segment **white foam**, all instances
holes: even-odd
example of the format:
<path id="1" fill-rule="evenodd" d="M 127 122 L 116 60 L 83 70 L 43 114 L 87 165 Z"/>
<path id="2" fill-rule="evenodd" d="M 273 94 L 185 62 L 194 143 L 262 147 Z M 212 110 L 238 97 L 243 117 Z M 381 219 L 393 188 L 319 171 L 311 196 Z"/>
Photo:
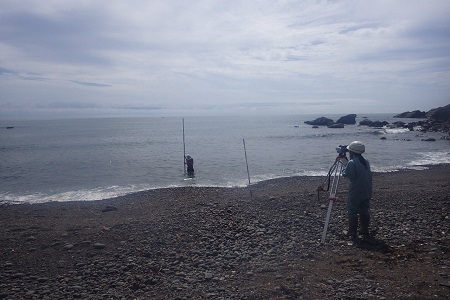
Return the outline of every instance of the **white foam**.
<path id="1" fill-rule="evenodd" d="M 397 165 L 393 166 L 383 166 L 371 165 L 371 171 L 376 172 L 383 173 L 396 172 L 404 168 L 405 167 Z"/>
<path id="2" fill-rule="evenodd" d="M 58 202 L 81 201 L 93 201 L 117 197 L 132 193 L 153 189 L 157 189 L 154 187 L 145 187 L 143 186 L 139 187 L 133 185 L 125 187 L 117 186 L 112 186 L 105 188 L 99 188 L 88 190 L 71 191 L 54 194 L 50 194 L 37 193 L 25 195 L 15 195 L 3 193 L 0 193 L 0 197 L 5 203 L 14 204 L 18 204 L 29 203 L 34 204 L 50 202 Z"/>
<path id="3" fill-rule="evenodd" d="M 371 169 L 373 172 L 384 173 L 388 173 L 397 172 L 401 170 L 424 170 L 428 168 L 424 166 L 415 166 L 411 165 L 403 166 L 397 165 L 395 166 L 372 166 Z"/>
<path id="4" fill-rule="evenodd" d="M 326 176 L 328 173 L 328 171 L 321 170 L 323 171 L 318 170 L 316 171 L 303 171 L 296 174 L 296 176 Z"/>
<path id="5" fill-rule="evenodd" d="M 396 134 L 405 133 L 411 131 L 407 128 L 385 128 L 384 131 L 386 134 Z"/>
<path id="6" fill-rule="evenodd" d="M 442 164 L 446 164 L 450 163 L 450 152 L 448 151 L 434 151 L 432 152 L 419 152 L 418 155 L 422 156 L 422 157 L 412 161 L 407 165 L 409 166 L 416 166 L 431 165 Z"/>

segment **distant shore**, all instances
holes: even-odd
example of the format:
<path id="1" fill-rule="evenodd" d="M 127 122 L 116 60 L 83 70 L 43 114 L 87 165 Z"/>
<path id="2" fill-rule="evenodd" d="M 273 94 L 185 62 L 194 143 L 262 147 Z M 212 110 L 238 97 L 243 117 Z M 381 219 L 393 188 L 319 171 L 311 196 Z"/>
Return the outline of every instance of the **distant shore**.
<path id="1" fill-rule="evenodd" d="M 374 194 L 371 229 L 374 235 L 369 242 L 360 240 L 354 245 L 349 245 L 342 232 L 346 227 L 345 198 L 347 181 L 342 181 L 325 244 L 320 243 L 327 203 L 326 194 L 317 199 L 316 188 L 324 177 L 290 177 L 264 181 L 245 188 L 216 188 L 188 187 L 151 190 L 106 200 L 62 202 L 0 206 L 0 299 L 200 299 L 338 299 L 342 298 L 379 299 L 399 298 L 422 299 L 447 299 L 450 289 L 450 165 L 437 165 L 425 170 L 407 170 L 389 173 L 374 173 Z"/>

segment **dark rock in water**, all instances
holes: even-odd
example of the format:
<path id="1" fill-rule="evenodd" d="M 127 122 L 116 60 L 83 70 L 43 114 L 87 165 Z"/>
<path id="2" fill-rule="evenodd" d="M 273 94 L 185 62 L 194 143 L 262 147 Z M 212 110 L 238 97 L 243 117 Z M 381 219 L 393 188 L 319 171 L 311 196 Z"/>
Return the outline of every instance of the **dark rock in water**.
<path id="1" fill-rule="evenodd" d="M 388 138 L 384 137 L 379 138 L 382 140 L 386 140 Z"/>
<path id="2" fill-rule="evenodd" d="M 311 128 L 320 128 L 316 125 L 315 125 Z"/>
<path id="3" fill-rule="evenodd" d="M 423 139 L 420 141 L 432 141 L 433 142 L 437 140 L 433 138 L 426 138 L 428 139 Z"/>
<path id="4" fill-rule="evenodd" d="M 389 122 L 385 121 L 374 121 L 371 125 L 371 127 L 383 127 L 389 124 Z"/>
<path id="5" fill-rule="evenodd" d="M 312 128 L 318 128 L 318 126 L 326 126 L 329 128 L 344 128 L 344 124 L 343 122 L 335 122 L 331 119 L 325 117 L 321 117 L 311 121 L 305 121 L 304 123 L 315 126 Z M 350 122 L 352 121 L 348 119 L 347 119 L 343 121 Z M 338 120 L 340 120 L 346 117 L 343 117 Z M 352 124 L 350 123 L 344 123 L 346 124 Z M 356 118 L 356 115 L 352 115 L 355 116 Z"/>
<path id="6" fill-rule="evenodd" d="M 368 119 L 366 119 L 362 121 L 358 124 L 361 126 L 378 127 L 383 127 L 390 124 L 386 121 L 372 121 Z"/>
<path id="7" fill-rule="evenodd" d="M 408 112 L 404 112 L 400 114 L 394 116 L 394 118 L 425 118 L 426 112 L 418 110 L 414 110 L 416 111 Z"/>
<path id="8" fill-rule="evenodd" d="M 336 121 L 336 123 L 343 124 L 356 124 L 356 120 L 355 119 L 357 115 L 355 114 L 350 114 L 345 116 L 344 116 L 340 118 Z"/>
<path id="9" fill-rule="evenodd" d="M 373 122 L 369 119 L 365 119 L 362 121 L 360 121 L 359 125 L 364 126 L 371 126 L 369 125 Z"/>
<path id="10" fill-rule="evenodd" d="M 306 121 L 304 122 L 305 124 L 321 126 L 326 126 L 335 122 L 331 119 L 325 117 L 321 117 L 319 118 L 318 118 L 313 121 Z"/>

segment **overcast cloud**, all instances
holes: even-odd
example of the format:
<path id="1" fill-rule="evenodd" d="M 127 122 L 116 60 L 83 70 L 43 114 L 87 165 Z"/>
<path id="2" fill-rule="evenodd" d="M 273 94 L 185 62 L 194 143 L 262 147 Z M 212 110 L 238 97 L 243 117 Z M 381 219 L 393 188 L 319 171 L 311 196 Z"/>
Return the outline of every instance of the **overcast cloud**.
<path id="1" fill-rule="evenodd" d="M 156 1 L 82 0 L 70 1 L 56 0 L 36 1 L 0 0 L 0 118 L 33 118 L 136 115 L 140 116 L 261 113 L 327 114 L 336 113 L 399 112 L 418 109 L 426 110 L 450 104 L 450 0 L 297 1 L 179 0 Z"/>

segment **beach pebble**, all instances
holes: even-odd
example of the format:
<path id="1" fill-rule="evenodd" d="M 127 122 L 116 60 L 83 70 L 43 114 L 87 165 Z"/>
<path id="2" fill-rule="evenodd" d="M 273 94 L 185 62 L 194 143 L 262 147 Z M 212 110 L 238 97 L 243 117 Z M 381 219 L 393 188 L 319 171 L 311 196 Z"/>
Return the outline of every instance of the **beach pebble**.
<path id="1" fill-rule="evenodd" d="M 72 244 L 67 244 L 62 248 L 65 250 L 69 250 L 73 249 L 74 245 Z"/>
<path id="2" fill-rule="evenodd" d="M 101 243 L 94 243 L 93 246 L 94 249 L 102 249 L 106 248 L 106 245 Z"/>

